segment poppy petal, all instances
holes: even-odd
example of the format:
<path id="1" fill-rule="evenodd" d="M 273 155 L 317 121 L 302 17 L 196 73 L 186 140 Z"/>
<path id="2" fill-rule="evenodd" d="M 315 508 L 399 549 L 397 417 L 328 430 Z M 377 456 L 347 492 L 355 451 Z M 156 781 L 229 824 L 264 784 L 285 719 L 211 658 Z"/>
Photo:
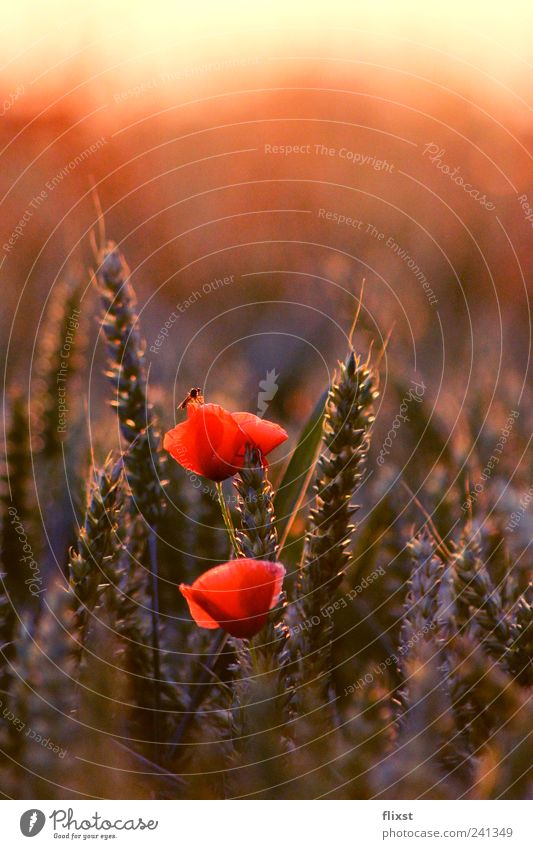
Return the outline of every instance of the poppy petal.
<path id="1" fill-rule="evenodd" d="M 240 560 L 235 560 L 210 569 L 198 578 L 191 587 L 180 585 L 180 590 L 188 602 L 191 614 L 199 627 L 214 628 L 217 624 L 235 637 L 252 637 L 262 628 L 267 618 L 269 610 L 277 603 L 281 592 L 285 570 L 282 564 L 245 558 Z"/>
<path id="2" fill-rule="evenodd" d="M 197 471 L 198 459 L 194 441 L 191 438 L 191 434 L 189 422 L 185 421 L 177 425 L 164 435 L 163 446 L 177 462 L 185 468 L 191 471 Z"/>
<path id="3" fill-rule="evenodd" d="M 195 429 L 200 466 L 204 471 L 200 473 L 214 480 L 223 480 L 235 474 L 235 457 L 242 447 L 244 442 L 241 432 L 230 413 L 220 406 L 215 404 L 206 404 L 193 409 L 189 421 L 194 425 Z"/>
<path id="4" fill-rule="evenodd" d="M 260 450 L 264 457 L 288 438 L 287 432 L 278 424 L 262 419 L 251 413 L 243 412 L 237 412 L 232 414 L 233 418 L 244 432 L 250 441 Z"/>
<path id="5" fill-rule="evenodd" d="M 164 447 L 178 463 L 187 469 L 215 481 L 221 481 L 235 474 L 238 467 L 238 456 L 243 450 L 246 438 L 231 414 L 218 405 L 212 404 L 188 405 L 188 417 L 186 421 L 178 425 L 166 434 L 164 440 Z"/>
<path id="6" fill-rule="evenodd" d="M 201 604 L 202 598 L 201 593 L 198 593 L 199 601 L 195 600 L 197 592 L 194 588 L 180 583 L 179 588 L 186 600 L 192 617 L 198 626 L 207 629 L 215 629 L 220 627 L 220 624 L 208 614 Z"/>

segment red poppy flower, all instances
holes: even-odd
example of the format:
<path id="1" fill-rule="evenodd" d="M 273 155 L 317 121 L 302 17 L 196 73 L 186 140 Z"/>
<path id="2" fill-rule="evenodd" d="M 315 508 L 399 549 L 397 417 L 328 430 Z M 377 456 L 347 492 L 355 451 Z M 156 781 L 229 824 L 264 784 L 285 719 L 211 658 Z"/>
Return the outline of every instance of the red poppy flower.
<path id="1" fill-rule="evenodd" d="M 233 636 L 241 638 L 250 638 L 259 632 L 265 623 L 269 612 L 276 604 L 281 593 L 285 569 L 281 563 L 244 558 L 227 562 L 206 571 L 190 586 L 181 583 L 179 589 L 187 601 L 190 612 L 197 625 L 207 629 L 222 628 Z"/>
<path id="2" fill-rule="evenodd" d="M 243 464 L 246 444 L 250 443 L 260 451 L 263 457 L 288 438 L 286 431 L 277 424 L 261 419 L 250 413 L 230 413 L 217 404 L 195 404 L 191 403 L 187 405 L 187 419 L 165 434 L 164 447 L 179 464 L 191 471 L 217 482 L 233 476 Z"/>

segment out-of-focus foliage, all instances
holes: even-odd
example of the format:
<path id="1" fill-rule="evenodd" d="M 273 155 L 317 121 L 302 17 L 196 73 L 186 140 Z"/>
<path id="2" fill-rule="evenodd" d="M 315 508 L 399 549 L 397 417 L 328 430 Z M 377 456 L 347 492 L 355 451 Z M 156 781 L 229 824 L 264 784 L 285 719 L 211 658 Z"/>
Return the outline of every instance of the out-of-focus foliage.
<path id="1" fill-rule="evenodd" d="M 531 421 L 524 394 L 519 411 L 511 382 L 492 423 L 480 428 L 475 404 L 463 411 L 463 424 L 446 438 L 447 422 L 434 413 L 423 379 L 409 382 L 394 349 L 386 360 L 393 377 L 378 399 L 379 352 L 367 360 L 349 349 L 333 377 L 322 416 L 322 400 L 312 422 L 321 429 L 321 446 L 311 441 L 288 466 L 286 494 L 274 494 L 284 475 L 275 467 L 268 471 L 251 451 L 244 470 L 222 491 L 236 530 L 237 551 L 231 553 L 212 484 L 172 465 L 165 481 L 156 413 L 172 424 L 169 387 L 150 387 L 129 269 L 114 245 L 100 256 L 97 270 L 113 402 L 123 443 L 113 461 L 105 458 L 114 441 L 104 413 L 91 436 L 91 484 L 85 497 L 78 460 L 89 455 L 84 405 L 73 403 L 65 436 L 58 429 L 55 375 L 66 324 L 54 303 L 46 314 L 46 351 L 41 353 L 32 454 L 26 399 L 15 386 L 7 398 L 8 420 L 1 503 L 3 573 L 0 600 L 0 788 L 11 797 L 310 798 L 529 798 L 533 791 L 530 695 L 533 682 L 533 594 L 530 581 L 531 518 L 524 494 L 528 479 L 518 460 L 530 437 Z M 176 584 L 233 555 L 275 560 L 287 552 L 286 594 L 261 633 L 251 641 L 222 638 L 191 623 Z M 278 419 L 305 390 L 296 378 L 282 387 L 283 403 L 272 407 Z M 36 495 L 29 478 L 31 457 L 40 492 L 48 480 L 42 524 L 32 509 Z M 399 410 L 408 410 L 393 439 L 386 439 Z M 276 523 L 275 504 L 292 517 Z M 298 444 L 297 421 L 289 421 L 294 446 Z M 369 342 L 364 326 L 358 332 L 362 346 Z M 76 375 L 88 367 L 79 353 Z M 66 462 L 68 487 L 60 487 Z M 357 497 L 357 529 L 351 522 Z"/>

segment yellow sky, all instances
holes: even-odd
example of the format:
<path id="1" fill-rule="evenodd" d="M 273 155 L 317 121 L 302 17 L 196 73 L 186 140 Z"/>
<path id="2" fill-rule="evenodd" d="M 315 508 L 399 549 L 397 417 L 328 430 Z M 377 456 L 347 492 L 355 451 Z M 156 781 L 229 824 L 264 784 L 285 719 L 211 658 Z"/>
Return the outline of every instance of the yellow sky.
<path id="1" fill-rule="evenodd" d="M 268 0 L 264 3 L 221 0 L 109 0 L 28 0 L 23 3 L 4 3 L 0 41 L 3 77 L 12 79 L 36 68 L 57 80 L 57 71 L 80 57 L 119 67 L 117 73 L 126 76 L 137 62 L 158 71 L 185 63 L 237 55 L 250 49 L 267 52 L 276 49 L 300 51 L 321 49 L 331 56 L 352 47 L 355 56 L 359 45 L 373 43 L 381 55 L 401 49 L 416 54 L 420 44 L 453 54 L 497 76 L 509 78 L 526 73 L 532 56 L 533 4 L 530 0 L 443 0 L 437 3 L 424 0 L 308 0 L 299 3 L 288 0 Z M 446 56 L 437 52 L 423 61 L 447 62 Z"/>

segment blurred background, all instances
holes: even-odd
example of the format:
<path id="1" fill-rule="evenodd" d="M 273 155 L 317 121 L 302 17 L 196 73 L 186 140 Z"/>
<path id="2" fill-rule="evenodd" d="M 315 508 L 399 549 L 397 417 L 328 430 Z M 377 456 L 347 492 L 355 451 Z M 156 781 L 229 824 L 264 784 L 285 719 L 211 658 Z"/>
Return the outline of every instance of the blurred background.
<path id="1" fill-rule="evenodd" d="M 353 659 L 354 644 L 368 647 L 368 664 L 395 650 L 409 564 L 403 548 L 411 529 L 431 513 L 439 535 L 455 542 L 469 517 L 482 527 L 489 561 L 502 529 L 517 515 L 505 556 L 494 560 L 497 577 L 513 567 L 520 591 L 526 585 L 531 537 L 531 278 L 533 199 L 531 77 L 533 8 L 529 2 L 364 2 L 176 3 L 169 0 L 69 3 L 64 0 L 33 0 L 4 10 L 0 39 L 0 282 L 0 349 L 3 367 L 4 483 L 10 460 L 31 479 L 31 492 L 22 492 L 28 535 L 46 573 L 63 568 L 83 510 L 90 458 L 100 463 L 121 441 L 106 379 L 100 303 L 93 283 L 94 245 L 106 238 L 117 242 L 131 268 L 149 378 L 149 394 L 165 430 L 183 415 L 175 410 L 191 386 L 202 386 L 207 400 L 281 422 L 291 437 L 272 457 L 271 478 L 277 483 L 299 432 L 346 351 L 354 314 L 361 307 L 353 344 L 379 364 L 380 384 L 368 477 L 358 496 L 360 528 L 348 581 L 352 587 L 378 567 L 388 567 L 386 577 L 360 599 L 356 619 L 336 620 L 337 688 L 341 695 L 366 667 Z M 194 492 L 182 469 L 169 467 L 168 511 L 159 531 L 162 609 L 173 661 L 180 658 L 181 621 L 189 619 L 174 585 L 226 557 L 224 529 L 208 492 Z M 506 443 L 495 472 L 486 465 L 507 429 Z M 303 514 L 292 527 L 295 563 L 304 526 Z M 176 661 L 172 675 L 184 681 L 188 673 Z"/>
<path id="2" fill-rule="evenodd" d="M 166 428 L 175 423 L 175 408 L 192 385 L 203 386 L 207 399 L 277 418 L 295 435 L 342 356 L 364 280 L 364 297 L 355 343 L 362 352 L 373 343 L 377 356 L 391 335 L 381 366 L 381 394 L 374 445 L 380 448 L 410 381 L 422 381 L 429 430 L 408 422 L 384 472 L 386 488 L 396 466 L 415 490 L 433 478 L 444 445 L 462 459 L 479 440 L 493 440 L 513 407 L 523 403 L 521 420 L 528 435 L 529 299 L 533 194 L 530 31 L 533 14 L 529 4 L 448 3 L 442 8 L 417 2 L 270 4 L 259 9 L 243 3 L 202 2 L 190 7 L 168 1 L 95 3 L 86 8 L 38 0 L 9 10 L 1 33 L 2 65 L 0 274 L 2 282 L 1 340 L 5 388 L 15 385 L 30 397 L 30 423 L 40 416 L 39 393 L 56 342 L 50 340 L 50 321 L 63 310 L 70 344 L 65 427 L 56 437 L 101 459 L 119 438 L 113 414 L 105 403 L 104 352 L 99 336 L 98 303 L 91 281 L 92 242 L 104 233 L 119 244 L 131 268 L 147 352 L 151 396 Z M 429 431 L 443 441 L 438 451 L 418 465 L 412 462 Z M 35 477 L 36 491 L 47 484 Z"/>
<path id="3" fill-rule="evenodd" d="M 387 363 L 399 362 L 405 376 L 423 370 L 432 398 L 460 407 L 478 364 L 487 378 L 487 347 L 490 351 L 493 386 L 504 369 L 523 377 L 529 354 L 528 268 L 531 255 L 531 110 L 530 106 L 531 12 L 528 4 L 449 3 L 441 9 L 417 2 L 395 3 L 270 4 L 260 10 L 241 4 L 197 3 L 193 9 L 172 2 L 94 3 L 88 8 L 35 0 L 19 10 L 10 9 L 2 34 L 2 169 L 1 272 L 3 285 L 2 346 L 8 373 L 26 381 L 43 308 L 59 280 L 88 283 L 92 257 L 88 236 L 95 227 L 95 194 L 103 208 L 107 236 L 119 242 L 133 271 L 144 333 L 150 346 L 178 303 L 183 307 L 156 354 L 148 350 L 152 381 L 183 394 L 189 384 L 203 383 L 208 395 L 249 407 L 268 368 L 299 385 L 295 398 L 277 399 L 290 419 L 312 402 L 306 388 L 323 385 L 342 350 L 362 278 L 367 279 L 362 324 L 380 342 L 394 324 Z M 84 288 L 79 298 L 83 326 L 94 336 L 92 297 Z M 231 276 L 231 283 L 217 288 L 210 281 Z"/>

